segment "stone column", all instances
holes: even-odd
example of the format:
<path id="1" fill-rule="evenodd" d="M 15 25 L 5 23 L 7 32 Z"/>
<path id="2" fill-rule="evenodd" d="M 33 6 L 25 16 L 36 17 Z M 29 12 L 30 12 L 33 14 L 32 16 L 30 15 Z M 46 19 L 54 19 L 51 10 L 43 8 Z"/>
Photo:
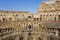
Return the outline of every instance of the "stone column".
<path id="1" fill-rule="evenodd" d="M 58 38 L 58 30 L 56 28 L 56 35 Z"/>
<path id="2" fill-rule="evenodd" d="M 56 17 L 56 21 L 58 21 L 58 14 Z"/>
<path id="3" fill-rule="evenodd" d="M 18 35 L 15 39 L 15 40 L 19 40 L 19 36 Z"/>

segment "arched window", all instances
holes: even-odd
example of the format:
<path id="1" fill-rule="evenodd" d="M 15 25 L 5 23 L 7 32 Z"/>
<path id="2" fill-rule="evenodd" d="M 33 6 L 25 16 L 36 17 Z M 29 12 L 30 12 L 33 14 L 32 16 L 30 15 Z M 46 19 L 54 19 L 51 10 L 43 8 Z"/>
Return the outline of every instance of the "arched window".
<path id="1" fill-rule="evenodd" d="M 12 18 L 9 18 L 9 20 L 10 22 Z"/>
<path id="2" fill-rule="evenodd" d="M 31 36 L 31 33 L 28 33 L 29 36 Z"/>
<path id="3" fill-rule="evenodd" d="M 5 20 L 5 18 L 3 18 L 3 23 Z"/>
<path id="4" fill-rule="evenodd" d="M 50 15 L 51 17 L 51 14 Z"/>
<path id="5" fill-rule="evenodd" d="M 2 16 L 2 15 L 1 14 L 1 16 Z"/>
<path id="6" fill-rule="evenodd" d="M 29 25 L 25 28 L 29 30 L 32 28 L 31 25 Z"/>
<path id="7" fill-rule="evenodd" d="M 6 16 L 5 14 L 4 16 Z"/>
<path id="8" fill-rule="evenodd" d="M 28 16 L 28 21 L 31 20 L 31 16 Z"/>
<path id="9" fill-rule="evenodd" d="M 28 18 L 31 18 L 31 16 L 28 16 Z"/>
<path id="10" fill-rule="evenodd" d="M 18 16 L 18 14 L 15 15 Z"/>
<path id="11" fill-rule="evenodd" d="M 19 25 L 18 25 L 19 27 L 21 26 Z"/>
<path id="12" fill-rule="evenodd" d="M 31 25 L 30 24 L 28 28 L 31 29 Z"/>
<path id="13" fill-rule="evenodd" d="M 34 21 L 36 21 L 36 18 L 34 18 Z"/>
<path id="14" fill-rule="evenodd" d="M 37 18 L 37 22 L 39 19 L 40 18 Z"/>

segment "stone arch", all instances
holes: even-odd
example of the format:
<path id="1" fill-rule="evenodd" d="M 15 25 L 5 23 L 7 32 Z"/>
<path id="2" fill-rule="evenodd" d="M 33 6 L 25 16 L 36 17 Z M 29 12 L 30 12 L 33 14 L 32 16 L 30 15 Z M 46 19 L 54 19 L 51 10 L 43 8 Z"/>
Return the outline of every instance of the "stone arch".
<path id="1" fill-rule="evenodd" d="M 33 25 L 28 25 L 27 24 L 26 29 L 28 32 L 32 32 L 33 27 L 31 26 Z"/>
<path id="2" fill-rule="evenodd" d="M 52 40 L 53 40 L 54 36 L 53 38 L 53 35 L 50 35 L 49 39 Z"/>
<path id="3" fill-rule="evenodd" d="M 27 20 L 29 20 L 27 21 L 31 20 L 31 16 L 28 16 Z"/>
<path id="4" fill-rule="evenodd" d="M 20 36 L 19 40 L 23 40 L 25 38 L 22 36 Z"/>
<path id="5" fill-rule="evenodd" d="M 5 18 L 3 18 L 3 22 L 6 21 L 8 20 Z"/>
<path id="6" fill-rule="evenodd" d="M 11 19 L 13 18 L 9 18 L 9 21 L 13 20 Z"/>
<path id="7" fill-rule="evenodd" d="M 32 36 L 32 33 L 28 33 L 28 36 Z"/>
<path id="8" fill-rule="evenodd" d="M 32 29 L 32 25 L 27 25 L 26 29 Z"/>
<path id="9" fill-rule="evenodd" d="M 43 38 L 42 37 L 38 37 L 38 40 L 43 40 Z"/>
<path id="10" fill-rule="evenodd" d="M 31 25 L 30 24 L 28 28 L 31 29 Z"/>
<path id="11" fill-rule="evenodd" d="M 31 16 L 28 16 L 28 18 L 31 18 Z"/>

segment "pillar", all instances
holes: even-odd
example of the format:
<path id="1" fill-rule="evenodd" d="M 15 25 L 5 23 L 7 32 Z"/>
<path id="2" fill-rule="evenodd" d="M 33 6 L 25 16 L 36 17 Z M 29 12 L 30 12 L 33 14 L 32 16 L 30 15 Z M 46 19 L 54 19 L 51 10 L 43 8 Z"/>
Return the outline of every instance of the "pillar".
<path id="1" fill-rule="evenodd" d="M 33 35 L 33 40 L 36 40 L 37 38 L 37 36 L 35 35 Z"/>
<path id="2" fill-rule="evenodd" d="M 15 39 L 15 40 L 19 40 L 19 36 L 18 35 Z"/>
<path id="3" fill-rule="evenodd" d="M 24 40 L 28 40 L 28 36 L 26 35 L 24 35 Z"/>
<path id="4" fill-rule="evenodd" d="M 58 30 L 56 28 L 56 35 L 58 38 Z"/>
<path id="5" fill-rule="evenodd" d="M 47 36 L 43 36 L 43 40 L 47 40 Z"/>

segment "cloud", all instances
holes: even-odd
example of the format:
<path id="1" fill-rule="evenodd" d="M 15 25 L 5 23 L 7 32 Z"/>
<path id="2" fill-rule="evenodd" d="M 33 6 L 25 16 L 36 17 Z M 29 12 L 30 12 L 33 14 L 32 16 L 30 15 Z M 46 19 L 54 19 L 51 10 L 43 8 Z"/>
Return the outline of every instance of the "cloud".
<path id="1" fill-rule="evenodd" d="M 56 0 L 45 0 L 45 3 L 49 4 L 50 3 L 55 3 Z"/>
<path id="2" fill-rule="evenodd" d="M 52 1 L 57 1 L 55 0 L 44 0 L 49 2 Z"/>

